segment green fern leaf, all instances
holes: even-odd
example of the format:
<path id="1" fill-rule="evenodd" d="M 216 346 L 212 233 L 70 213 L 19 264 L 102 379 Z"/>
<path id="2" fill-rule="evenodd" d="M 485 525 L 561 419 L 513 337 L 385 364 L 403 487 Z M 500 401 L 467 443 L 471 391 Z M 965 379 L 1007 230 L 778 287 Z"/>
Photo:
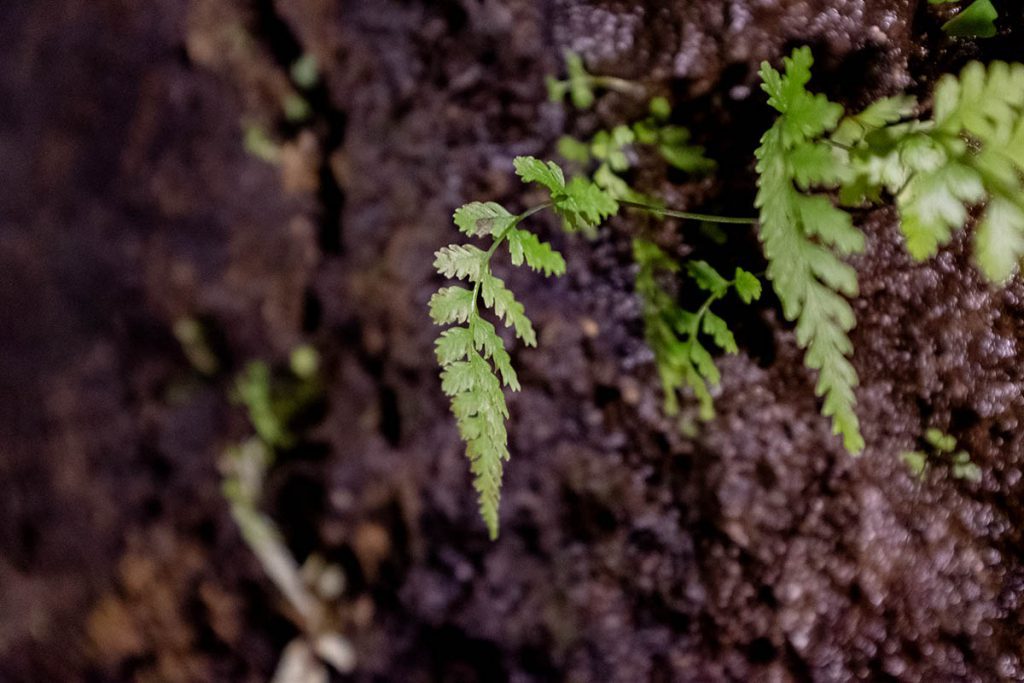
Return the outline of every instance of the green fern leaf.
<path id="1" fill-rule="evenodd" d="M 435 254 L 434 268 L 440 273 L 449 278 L 466 279 L 472 282 L 478 282 L 487 270 L 487 254 L 477 247 L 470 245 L 451 245 L 438 250 Z"/>
<path id="2" fill-rule="evenodd" d="M 547 274 L 562 274 L 565 269 L 564 259 L 545 242 L 517 226 L 537 209 L 513 216 L 498 204 L 474 202 L 457 209 L 452 218 L 466 236 L 492 236 L 492 247 L 486 252 L 473 245 L 450 245 L 436 251 L 435 268 L 446 277 L 468 280 L 474 285 L 472 289 L 458 286 L 443 287 L 430 298 L 429 315 L 439 325 L 459 324 L 442 332 L 435 343 L 435 352 L 441 368 L 441 387 L 447 396 L 470 462 L 481 513 L 492 540 L 497 536 L 503 462 L 509 458 L 506 422 L 509 415 L 501 385 L 518 392 L 520 385 L 504 342 L 491 322 L 481 317 L 479 305 L 489 308 L 529 346 L 536 346 L 536 334 L 522 306 L 499 278 L 491 273 L 490 260 L 500 245 L 507 240 L 513 265 L 525 264 Z M 563 198 L 566 194 L 562 171 L 555 165 L 525 159 L 516 165 L 521 174 L 548 186 L 553 195 Z"/>
<path id="3" fill-rule="evenodd" d="M 702 290 L 721 296 L 725 293 L 728 288 L 730 283 L 723 277 L 709 264 L 705 261 L 701 260 L 689 261 L 686 265 L 687 271 L 690 276 Z"/>
<path id="4" fill-rule="evenodd" d="M 511 365 L 511 359 L 505 348 L 504 343 L 497 333 L 493 324 L 480 318 L 474 321 L 471 337 L 472 345 L 484 358 L 492 361 L 499 373 L 505 386 L 510 388 L 514 391 L 518 391 L 520 387 L 516 374 Z"/>
<path id="5" fill-rule="evenodd" d="M 472 352 L 468 360 L 451 363 L 442 370 L 442 389 L 451 399 L 451 406 L 462 438 L 465 442 L 474 478 L 474 487 L 478 493 L 480 511 L 492 540 L 498 535 L 498 513 L 503 462 L 508 460 L 506 421 L 508 412 L 501 386 L 487 362 L 477 352 Z"/>
<path id="6" fill-rule="evenodd" d="M 487 274 L 481 282 L 481 293 L 485 306 L 493 309 L 496 315 L 504 321 L 507 327 L 513 327 L 516 335 L 528 346 L 536 346 L 536 335 L 531 323 L 526 316 L 523 305 L 517 301 L 511 291 L 506 288 L 502 280 L 494 276 Z"/>
<path id="7" fill-rule="evenodd" d="M 467 327 L 456 327 L 444 330 L 435 343 L 435 351 L 438 362 L 443 366 L 466 359 L 470 356 L 474 347 L 473 332 Z"/>
<path id="8" fill-rule="evenodd" d="M 549 243 L 540 241 L 535 234 L 524 230 L 512 229 L 507 236 L 511 260 L 514 265 L 519 266 L 525 261 L 530 268 L 536 271 L 542 271 L 545 276 L 555 275 L 559 276 L 565 273 L 565 261 L 561 254 L 554 250 Z"/>
<path id="9" fill-rule="evenodd" d="M 473 295 L 471 290 L 455 286 L 443 288 L 433 295 L 429 302 L 429 315 L 436 324 L 441 325 L 453 323 L 466 323 L 474 312 Z"/>
<path id="10" fill-rule="evenodd" d="M 511 214 L 499 204 L 492 202 L 472 202 L 461 207 L 455 211 L 453 218 L 454 222 L 464 234 L 471 237 L 487 235 L 497 235 L 516 221 L 516 217 Z"/>
<path id="11" fill-rule="evenodd" d="M 734 276 L 734 286 L 736 291 L 740 298 L 745 304 L 749 304 L 756 300 L 760 299 L 762 292 L 761 282 L 757 277 L 747 271 L 740 268 L 736 268 Z"/>
<path id="12" fill-rule="evenodd" d="M 1024 256 L 1024 212 L 1019 205 L 999 196 L 990 201 L 975 237 L 975 256 L 981 271 L 993 282 L 1003 282 L 1011 276 Z"/>
<path id="13" fill-rule="evenodd" d="M 701 419 L 711 419 L 714 415 L 713 400 L 708 386 L 720 383 L 720 374 L 710 353 L 700 342 L 700 333 L 710 336 L 717 346 L 727 353 L 736 353 L 738 349 L 733 335 L 725 321 L 710 310 L 712 304 L 727 294 L 730 289 L 745 293 L 744 300 L 749 301 L 760 295 L 760 284 L 754 276 L 737 268 L 737 278 L 728 282 L 708 263 L 701 261 L 687 263 L 687 271 L 696 284 L 710 295 L 697 311 L 688 311 L 681 308 L 674 298 L 658 281 L 659 274 L 679 272 L 679 264 L 652 242 L 638 238 L 633 241 L 634 258 L 639 267 L 636 279 L 636 290 L 642 301 L 645 338 L 654 355 L 664 395 L 664 411 L 672 416 L 679 411 L 678 392 L 685 387 L 691 390 L 697 400 Z"/>
<path id="14" fill-rule="evenodd" d="M 618 203 L 613 196 L 592 182 L 581 177 L 576 177 L 566 184 L 562 169 L 552 161 L 544 162 L 532 157 L 517 157 L 514 161 L 517 174 L 526 182 L 535 182 L 547 188 L 553 210 L 562 218 L 564 228 L 571 232 L 581 231 L 590 232 L 605 219 L 618 213 Z"/>
<path id="15" fill-rule="evenodd" d="M 724 320 L 714 313 L 709 310 L 704 313 L 702 328 L 703 333 L 711 336 L 717 346 L 727 353 L 734 354 L 738 352 L 737 345 L 733 334 Z"/>
<path id="16" fill-rule="evenodd" d="M 756 205 L 760 210 L 760 235 L 769 264 L 767 273 L 782 304 L 785 317 L 796 322 L 797 343 L 805 350 L 805 364 L 819 373 L 815 392 L 824 398 L 822 413 L 832 419 L 834 433 L 842 435 L 845 447 L 856 454 L 864 445 L 854 407 L 857 376 L 847 357 L 853 351 L 847 333 L 855 324 L 853 311 L 843 296 L 857 293 L 856 273 L 836 255 L 857 252 L 863 247 L 863 236 L 853 228 L 849 215 L 833 206 L 827 198 L 802 194 L 795 186 L 832 185 L 843 176 L 833 152 L 824 153 L 819 137 L 834 130 L 842 114 L 842 107 L 806 90 L 813 61 L 809 48 L 800 48 L 786 61 L 784 74 L 763 63 L 761 69 L 764 90 L 769 94 L 769 104 L 781 114 L 765 135 L 756 153 L 759 178 Z"/>
<path id="17" fill-rule="evenodd" d="M 521 156 L 515 158 L 513 162 L 516 173 L 526 183 L 538 183 L 545 187 L 553 195 L 561 193 L 565 190 L 565 177 L 561 168 L 553 162 L 549 161 L 545 162 L 535 158 Z"/>
<path id="18" fill-rule="evenodd" d="M 953 230 L 961 228 L 967 219 L 967 211 L 963 204 L 981 201 L 986 195 L 980 178 L 976 172 L 968 166 L 953 162 L 930 173 L 916 173 L 897 197 L 897 201 L 902 217 L 902 229 L 906 237 L 908 250 L 915 259 L 922 260 L 935 254 L 939 246 L 946 244 L 949 240 Z"/>
<path id="19" fill-rule="evenodd" d="M 986 67 L 973 61 L 958 76 L 945 75 L 936 86 L 932 121 L 895 125 L 868 136 L 853 155 L 857 163 L 856 189 L 847 193 L 852 197 L 864 188 L 885 187 L 895 193 L 909 252 L 918 260 L 930 257 L 951 238 L 954 231 L 962 229 L 968 218 L 967 206 L 985 203 L 975 235 L 975 259 L 983 273 L 993 281 L 1002 281 L 1012 275 L 1024 253 L 1024 226 L 1019 218 L 1024 208 L 1024 65 L 993 62 Z M 872 157 L 885 160 L 872 163 Z"/>
<path id="20" fill-rule="evenodd" d="M 917 106 L 917 99 L 911 96 L 901 95 L 897 96 L 882 98 L 872 103 L 859 113 L 847 116 L 842 119 L 831 138 L 835 142 L 841 145 L 850 146 L 864 142 L 868 135 L 875 131 L 897 122 L 913 114 Z"/>

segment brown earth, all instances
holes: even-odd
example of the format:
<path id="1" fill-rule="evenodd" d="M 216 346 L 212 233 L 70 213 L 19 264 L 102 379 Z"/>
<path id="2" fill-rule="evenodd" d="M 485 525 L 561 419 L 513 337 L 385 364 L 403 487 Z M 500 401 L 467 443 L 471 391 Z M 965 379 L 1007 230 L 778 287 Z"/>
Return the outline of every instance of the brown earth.
<path id="1" fill-rule="evenodd" d="M 945 9 L 910 0 L 702 0 L 698 2 L 541 0 L 49 1 L 7 0 L 0 13 L 0 311 L 7 317 L 0 333 L 0 681 L 261 681 L 297 629 L 228 515 L 216 467 L 217 455 L 249 433 L 243 413 L 228 400 L 232 374 L 253 358 L 283 364 L 296 344 L 312 341 L 324 357 L 325 403 L 299 443 L 274 467 L 267 502 L 300 560 L 314 551 L 345 567 L 349 584 L 340 609 L 359 656 L 358 681 L 1024 680 L 1024 509 L 1020 502 L 1024 456 L 1024 281 L 993 291 L 971 269 L 967 236 L 924 265 L 908 260 L 888 209 L 859 215 L 869 247 L 855 262 L 861 280 L 854 362 L 862 378 L 858 408 L 868 446 L 862 458 L 846 456 L 820 415 L 792 333 L 770 296 L 754 309 L 726 309 L 743 351 L 725 359 L 716 417 L 688 439 L 664 417 L 632 290 L 629 242 L 638 221 L 618 219 L 592 243 L 546 231 L 567 256 L 570 274 L 556 283 L 508 272 L 540 332 L 539 349 L 514 351 L 525 388 L 511 399 L 512 462 L 506 470 L 501 539 L 490 544 L 478 519 L 460 443 L 439 389 L 425 302 L 440 283 L 431 268 L 433 250 L 452 240 L 451 209 L 470 198 L 521 202 L 509 162 L 517 154 L 549 155 L 558 134 L 586 131 L 636 115 L 637 104 L 610 94 L 593 114 L 576 115 L 544 101 L 543 76 L 557 71 L 562 48 L 580 50 L 594 71 L 632 78 L 673 97 L 677 116 L 721 164 L 713 181 L 676 177 L 655 164 L 641 170 L 636 181 L 680 206 L 749 216 L 753 197 L 752 151 L 771 118 L 757 87 L 756 64 L 807 42 L 818 57 L 815 85 L 851 107 L 905 89 L 926 96 L 935 77 L 973 57 L 1018 59 L 1023 10 L 1002 3 L 1004 34 L 988 42 L 950 43 L 937 28 Z M 979 484 L 956 479 L 939 467 L 918 482 L 899 459 L 931 425 L 952 433 L 984 471 Z M 764 269 L 755 235 L 741 229 L 722 247 L 685 224 L 660 227 L 661 241 L 719 264 Z M 287 66 L 304 53 L 315 55 L 322 71 L 307 124 L 287 123 L 280 104 L 292 91 Z M 171 331 L 176 320 L 201 319 L 221 363 L 212 377 L 195 372 Z M 246 154 L 242 136 L 256 125 L 284 143 L 279 166 Z"/>

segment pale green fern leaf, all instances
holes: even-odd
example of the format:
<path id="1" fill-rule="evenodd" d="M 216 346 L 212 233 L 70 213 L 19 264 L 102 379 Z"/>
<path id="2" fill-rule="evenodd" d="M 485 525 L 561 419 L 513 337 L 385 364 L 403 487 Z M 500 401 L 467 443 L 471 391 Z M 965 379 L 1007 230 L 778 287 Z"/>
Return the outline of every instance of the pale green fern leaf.
<path id="1" fill-rule="evenodd" d="M 836 255 L 856 252 L 863 248 L 863 238 L 853 226 L 848 215 L 834 206 L 827 198 L 804 195 L 796 187 L 832 186 L 843 177 L 835 153 L 825 153 L 820 137 L 834 130 L 842 115 L 842 107 L 805 89 L 813 60 L 808 48 L 800 48 L 785 60 L 784 74 L 763 63 L 761 69 L 763 87 L 780 116 L 764 136 L 756 153 L 759 178 L 756 205 L 760 210 L 760 234 L 768 264 L 767 273 L 782 304 L 785 317 L 796 322 L 797 343 L 805 350 L 805 364 L 819 373 L 815 392 L 824 399 L 821 412 L 832 419 L 833 432 L 842 435 L 845 447 L 856 454 L 864 445 L 854 407 L 857 375 L 847 357 L 853 349 L 847 334 L 855 322 L 851 307 L 843 296 L 857 293 L 856 273 Z"/>
<path id="2" fill-rule="evenodd" d="M 519 266 L 525 261 L 530 268 L 536 271 L 541 271 L 547 276 L 565 274 L 565 261 L 561 254 L 554 250 L 549 243 L 540 241 L 534 233 L 514 228 L 507 235 L 511 261 L 514 265 Z"/>
<path id="3" fill-rule="evenodd" d="M 477 247 L 470 245 L 451 245 L 441 249 L 435 253 L 434 267 L 440 273 L 449 278 L 466 279 L 473 282 L 478 282 L 487 268 L 487 254 Z"/>
<path id="4" fill-rule="evenodd" d="M 1011 276 L 1024 255 L 1024 212 L 1019 205 L 1000 197 L 995 197 L 989 204 L 975 236 L 975 257 L 982 272 L 993 282 L 1003 282 Z"/>
<path id="5" fill-rule="evenodd" d="M 481 282 L 481 292 L 483 300 L 485 306 L 493 309 L 495 314 L 504 321 L 507 327 L 513 327 L 516 335 L 528 346 L 536 346 L 536 335 L 531 323 L 526 316 L 523 305 L 517 301 L 511 291 L 506 288 L 502 280 L 494 276 L 487 274 Z"/>
<path id="6" fill-rule="evenodd" d="M 515 222 L 516 218 L 500 205 L 493 202 L 472 202 L 457 209 L 454 214 L 453 219 L 455 223 L 463 233 L 470 237 L 499 234 Z"/>
<path id="7" fill-rule="evenodd" d="M 475 202 L 456 209 L 453 219 L 460 231 L 470 237 L 491 237 L 492 245 L 486 252 L 473 245 L 450 245 L 436 251 L 435 268 L 445 277 L 469 280 L 473 289 L 457 286 L 443 287 L 430 298 L 429 313 L 436 325 L 458 325 L 444 330 L 435 342 L 435 353 L 441 368 L 441 390 L 448 396 L 461 438 L 465 443 L 481 514 L 492 539 L 497 537 L 503 462 L 509 457 L 506 421 L 509 415 L 501 385 L 518 392 L 520 384 L 504 342 L 492 323 L 481 315 L 480 307 L 488 308 L 528 346 L 536 346 L 536 333 L 522 305 L 491 271 L 490 262 L 498 247 L 507 243 L 512 265 L 527 265 L 546 274 L 562 274 L 565 270 L 564 258 L 548 244 L 518 225 L 540 208 L 515 216 L 498 204 Z M 516 165 L 522 175 L 542 184 L 561 202 L 568 196 L 561 169 L 553 164 L 525 160 Z"/>
<path id="8" fill-rule="evenodd" d="M 738 267 L 732 281 L 724 279 L 708 262 L 696 261 L 687 264 L 687 272 L 698 287 L 710 295 L 696 311 L 687 311 L 680 307 L 675 298 L 659 281 L 660 277 L 678 272 L 680 265 L 653 242 L 638 238 L 633 241 L 634 258 L 639 267 L 636 279 L 636 290 L 642 301 L 645 338 L 653 353 L 664 395 L 664 411 L 671 416 L 679 411 L 678 393 L 685 387 L 691 390 L 698 402 L 700 418 L 711 419 L 714 415 L 713 401 L 709 387 L 720 383 L 720 374 L 712 356 L 700 341 L 701 334 L 709 336 L 717 346 L 727 353 L 736 353 L 738 349 L 733 335 L 725 321 L 710 310 L 710 306 L 734 289 L 747 304 L 760 296 L 760 284 L 755 276 Z"/>
<path id="9" fill-rule="evenodd" d="M 434 322 L 438 324 L 463 323 L 467 322 L 474 311 L 473 291 L 462 287 L 452 286 L 441 289 L 432 296 L 429 302 L 429 313 Z"/>

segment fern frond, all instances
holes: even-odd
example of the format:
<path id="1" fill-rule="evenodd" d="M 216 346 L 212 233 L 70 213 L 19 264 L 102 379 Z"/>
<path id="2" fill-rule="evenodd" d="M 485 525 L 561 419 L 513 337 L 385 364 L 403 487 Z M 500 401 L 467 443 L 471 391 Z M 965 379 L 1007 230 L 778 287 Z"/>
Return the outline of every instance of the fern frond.
<path id="1" fill-rule="evenodd" d="M 497 538 L 503 462 L 509 458 L 506 422 L 509 415 L 501 385 L 518 392 L 520 385 L 504 342 L 491 322 L 481 315 L 481 305 L 489 309 L 528 346 L 536 346 L 536 334 L 523 306 L 501 280 L 491 273 L 491 259 L 501 245 L 507 244 L 512 265 L 527 265 L 548 275 L 565 273 L 564 258 L 548 244 L 518 226 L 536 209 L 515 216 L 498 204 L 474 202 L 456 209 L 453 219 L 460 231 L 471 237 L 490 236 L 493 240 L 487 252 L 473 245 L 449 245 L 437 251 L 434 266 L 445 277 L 466 280 L 472 287 L 453 286 L 443 287 L 430 298 L 429 315 L 439 325 L 457 325 L 443 331 L 435 343 L 435 352 L 441 368 L 442 391 L 450 398 L 452 410 L 470 462 L 481 513 L 491 538 Z M 520 163 L 525 175 L 549 188 L 553 196 L 568 196 L 562 172 L 556 164 Z"/>
<path id="2" fill-rule="evenodd" d="M 720 383 L 720 374 L 710 353 L 701 342 L 701 334 L 706 335 L 724 352 L 733 354 L 738 351 L 735 340 L 725 321 L 710 310 L 711 305 L 733 289 L 748 303 L 760 296 L 760 284 L 755 276 L 737 267 L 734 280 L 727 280 L 705 261 L 694 261 L 687 264 L 687 272 L 699 288 L 710 294 L 698 310 L 690 312 L 680 307 L 674 296 L 659 283 L 659 275 L 678 272 L 680 266 L 655 244 L 637 237 L 633 242 L 634 259 L 638 265 L 636 289 L 642 301 L 645 338 L 653 352 L 664 394 L 664 411 L 672 416 L 679 411 L 678 392 L 685 387 L 691 389 L 698 401 L 700 418 L 707 420 L 714 416 L 713 400 L 709 388 Z"/>
<path id="3" fill-rule="evenodd" d="M 886 125 L 896 112 L 875 118 L 873 129 L 862 136 L 833 136 L 851 144 L 851 174 L 844 182 L 843 201 L 877 200 L 882 188 L 895 195 L 908 250 L 915 259 L 922 260 L 935 254 L 968 221 L 967 207 L 985 203 L 975 235 L 975 261 L 989 280 L 1000 282 L 1012 275 L 1024 254 L 1024 226 L 1019 218 L 1024 209 L 1024 65 L 994 62 L 986 67 L 973 61 L 958 76 L 948 75 L 941 78 L 935 90 L 932 120 Z"/>
<path id="4" fill-rule="evenodd" d="M 980 221 L 980 227 L 975 236 L 977 264 L 992 281 L 1001 282 L 1010 276 L 1024 255 L 1024 225 L 1020 219 L 1024 204 L 1024 65 L 993 62 L 987 68 L 973 61 L 963 69 L 959 78 L 949 75 L 940 80 L 935 92 L 934 137 L 944 142 L 949 161 L 947 167 L 959 169 L 959 178 L 946 184 L 946 204 L 956 201 L 974 203 L 987 196 L 990 202 Z M 961 144 L 962 137 L 972 144 Z"/>
<path id="5" fill-rule="evenodd" d="M 819 138 L 834 129 L 842 116 L 842 107 L 806 90 L 813 59 L 808 48 L 799 48 L 785 62 L 784 74 L 763 63 L 761 69 L 764 90 L 769 94 L 769 104 L 781 114 L 765 134 L 757 151 L 758 192 L 755 204 L 760 211 L 760 235 L 768 262 L 767 274 L 779 298 L 786 318 L 796 322 L 797 343 L 805 350 L 805 364 L 819 373 L 815 392 L 824 399 L 822 413 L 832 419 L 834 433 L 842 435 L 846 449 L 858 453 L 864 445 L 854 407 L 857 375 L 848 358 L 853 349 L 847 334 L 855 323 L 854 312 L 844 297 L 857 294 L 856 272 L 839 257 L 862 250 L 864 237 L 852 225 L 849 215 L 832 205 L 826 197 L 803 194 L 797 188 L 809 189 L 816 186 L 834 186 L 844 176 L 835 149 Z"/>

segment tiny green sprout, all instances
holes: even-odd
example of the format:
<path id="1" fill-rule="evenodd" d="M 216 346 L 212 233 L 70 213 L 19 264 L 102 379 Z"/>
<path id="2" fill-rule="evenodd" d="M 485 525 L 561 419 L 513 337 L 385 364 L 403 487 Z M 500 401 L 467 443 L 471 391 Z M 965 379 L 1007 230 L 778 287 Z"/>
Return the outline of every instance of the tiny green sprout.
<path id="1" fill-rule="evenodd" d="M 308 380 L 315 378 L 319 368 L 319 355 L 315 348 L 307 344 L 296 347 L 292 352 L 289 359 L 291 370 L 298 378 Z"/>
<path id="2" fill-rule="evenodd" d="M 273 140 L 265 129 L 257 124 L 253 123 L 245 126 L 244 133 L 244 148 L 251 155 L 267 163 L 276 164 L 280 162 L 280 146 Z"/>
<path id="3" fill-rule="evenodd" d="M 272 448 L 278 447 L 287 448 L 293 444 L 294 438 L 276 409 L 273 401 L 271 385 L 271 373 L 267 364 L 261 361 L 254 361 L 249 363 L 236 380 L 235 393 L 237 400 L 247 408 L 250 422 L 262 441 Z"/>
<path id="4" fill-rule="evenodd" d="M 216 374 L 219 368 L 219 363 L 207 340 L 206 335 L 200 322 L 191 316 L 177 320 L 174 324 L 173 332 L 190 364 L 201 374 L 209 376 Z"/>
<path id="5" fill-rule="evenodd" d="M 314 87 L 317 83 L 319 79 L 319 67 L 316 57 L 310 53 L 305 53 L 293 63 L 290 69 L 290 74 L 293 82 L 300 88 L 308 90 Z"/>
<path id="6" fill-rule="evenodd" d="M 982 473 L 980 468 L 970 460 L 970 456 L 968 452 L 962 450 L 953 455 L 951 462 L 951 470 L 954 477 L 958 479 L 964 479 L 973 482 L 979 482 L 982 478 Z"/>
<path id="7" fill-rule="evenodd" d="M 564 54 L 567 76 L 564 81 L 549 75 L 545 81 L 549 101 L 560 104 L 567 97 L 577 109 L 589 109 L 596 99 L 595 89 L 609 90 L 636 97 L 643 97 L 645 90 L 640 84 L 624 79 L 608 76 L 595 76 L 586 70 L 582 57 L 577 53 L 567 50 Z"/>
<path id="8" fill-rule="evenodd" d="M 290 358 L 291 376 L 275 374 L 266 362 L 257 360 L 248 363 L 235 380 L 232 398 L 247 409 L 249 420 L 260 439 L 272 450 L 284 450 L 293 447 L 299 439 L 292 429 L 293 420 L 322 394 L 322 387 L 317 374 L 319 363 L 318 353 L 311 346 L 300 346 L 293 351 Z"/>
<path id="9" fill-rule="evenodd" d="M 956 447 L 956 440 L 953 436 L 946 434 L 935 428 L 928 428 L 925 433 L 925 441 L 938 452 L 947 454 L 953 452 Z"/>
<path id="10" fill-rule="evenodd" d="M 920 451 L 908 451 L 901 454 L 902 459 L 908 468 L 912 475 L 918 478 L 923 478 L 927 463 L 927 455 Z"/>
<path id="11" fill-rule="evenodd" d="M 287 120 L 293 123 L 300 123 L 308 120 L 312 115 L 312 109 L 308 101 L 298 94 L 292 93 L 285 97 L 282 103 L 282 107 Z"/>
<path id="12" fill-rule="evenodd" d="M 969 453 L 963 449 L 957 450 L 956 438 L 935 428 L 928 428 L 924 435 L 924 440 L 929 448 L 924 451 L 912 451 L 901 453 L 901 457 L 912 474 L 918 478 L 923 478 L 930 464 L 936 462 L 945 462 L 954 478 L 966 480 L 977 483 L 982 479 L 982 470 L 971 461 Z"/>
<path id="13" fill-rule="evenodd" d="M 671 114 L 671 105 L 668 99 L 662 96 L 658 96 L 651 99 L 649 106 L 649 111 L 652 117 L 659 122 L 667 120 Z"/>

